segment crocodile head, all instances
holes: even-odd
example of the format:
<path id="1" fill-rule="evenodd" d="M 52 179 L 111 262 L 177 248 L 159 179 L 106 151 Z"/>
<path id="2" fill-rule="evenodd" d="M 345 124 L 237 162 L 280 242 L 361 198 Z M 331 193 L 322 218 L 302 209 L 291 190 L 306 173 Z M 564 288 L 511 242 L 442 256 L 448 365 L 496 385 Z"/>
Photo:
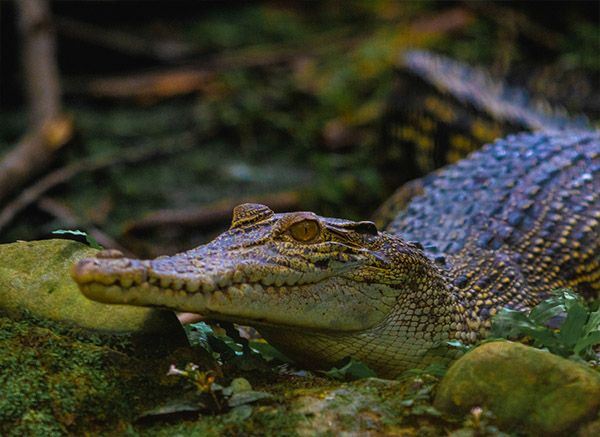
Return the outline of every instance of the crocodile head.
<path id="1" fill-rule="evenodd" d="M 72 276 L 86 296 L 99 302 L 161 307 L 181 311 L 198 313 L 210 318 L 255 326 L 279 343 L 285 343 L 282 349 L 296 356 L 311 346 L 293 339 L 297 337 L 310 338 L 324 337 L 341 339 L 374 331 L 393 322 L 401 322 L 398 306 L 402 302 L 414 309 L 415 305 L 408 296 L 425 300 L 429 290 L 436 288 L 427 279 L 433 272 L 431 264 L 419 248 L 396 237 L 377 230 L 374 224 L 321 217 L 311 212 L 275 214 L 266 205 L 244 204 L 234 208 L 231 228 L 209 243 L 177 255 L 148 260 L 128 259 L 113 251 L 100 252 L 97 257 L 82 260 L 73 267 Z M 352 351 L 340 351 L 341 358 Z"/>

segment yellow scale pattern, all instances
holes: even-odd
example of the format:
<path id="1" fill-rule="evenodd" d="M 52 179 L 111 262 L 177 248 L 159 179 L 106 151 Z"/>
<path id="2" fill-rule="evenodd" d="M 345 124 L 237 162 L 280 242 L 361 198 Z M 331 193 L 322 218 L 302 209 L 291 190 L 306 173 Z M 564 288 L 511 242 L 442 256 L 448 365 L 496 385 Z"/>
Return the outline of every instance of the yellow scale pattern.
<path id="1" fill-rule="evenodd" d="M 443 257 L 450 276 L 473 321 L 483 333 L 489 326 L 489 318 L 501 308 L 526 309 L 540 301 L 556 288 L 568 286 L 588 296 L 597 295 L 600 288 L 600 145 L 597 133 L 564 132 L 559 134 L 524 134 L 513 136 L 490 145 L 455 166 L 439 171 L 421 186 L 423 194 L 415 197 L 405 210 L 389 225 L 388 230 L 410 240 L 420 241 L 431 257 Z"/>

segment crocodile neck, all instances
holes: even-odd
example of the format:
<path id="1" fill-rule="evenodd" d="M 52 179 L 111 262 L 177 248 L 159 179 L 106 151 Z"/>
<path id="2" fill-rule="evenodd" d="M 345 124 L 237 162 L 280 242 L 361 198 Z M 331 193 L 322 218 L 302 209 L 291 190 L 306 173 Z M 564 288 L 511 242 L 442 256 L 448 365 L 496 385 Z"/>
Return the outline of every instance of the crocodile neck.
<path id="1" fill-rule="evenodd" d="M 451 278 L 454 274 L 440 269 L 432 262 L 419 276 L 420 280 L 412 283 L 399 295 L 392 310 L 387 317 L 375 326 L 365 330 L 348 333 L 340 333 L 314 330 L 302 331 L 291 327 L 257 326 L 258 330 L 269 342 L 295 361 L 309 368 L 315 367 L 315 362 L 320 367 L 331 367 L 346 357 L 351 356 L 367 364 L 380 375 L 397 375 L 408 368 L 421 367 L 434 362 L 448 361 L 456 355 L 452 351 L 448 351 L 447 342 L 456 339 L 467 345 L 475 342 L 480 336 L 479 328 L 480 322 L 476 314 L 469 314 L 467 307 L 461 299 L 458 289 L 452 285 Z M 373 357 L 379 357 L 374 362 Z"/>

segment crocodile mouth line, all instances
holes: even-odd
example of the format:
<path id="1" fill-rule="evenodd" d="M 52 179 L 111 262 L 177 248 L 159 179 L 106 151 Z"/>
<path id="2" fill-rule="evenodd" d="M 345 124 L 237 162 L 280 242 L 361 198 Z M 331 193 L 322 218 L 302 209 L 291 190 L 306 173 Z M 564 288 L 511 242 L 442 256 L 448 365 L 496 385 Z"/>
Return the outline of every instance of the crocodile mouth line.
<path id="1" fill-rule="evenodd" d="M 270 322 L 264 319 L 250 316 L 240 316 L 226 313 L 223 310 L 233 303 L 235 298 L 249 297 L 253 294 L 268 294 L 275 297 L 283 292 L 290 293 L 299 292 L 302 286 L 264 286 L 260 283 L 251 284 L 247 283 L 230 285 L 207 293 L 201 292 L 190 292 L 184 288 L 177 290 L 170 288 L 164 288 L 149 282 L 124 287 L 116 281 L 111 285 L 99 282 L 89 282 L 78 285 L 83 294 L 97 301 L 111 304 L 140 305 L 170 310 L 191 312 L 203 315 L 208 319 L 224 321 L 254 326 L 258 328 L 263 327 L 287 329 L 299 329 L 296 325 L 286 323 Z M 327 334 L 339 334 L 339 330 L 317 329 L 303 326 L 302 330 Z M 148 296 L 152 296 L 150 304 L 148 301 Z"/>
<path id="2" fill-rule="evenodd" d="M 139 283 L 135 283 L 128 281 L 124 282 L 116 279 L 110 283 L 99 281 L 91 281 L 79 284 L 80 289 L 84 291 L 107 294 L 107 296 L 121 294 L 123 297 L 130 294 L 133 295 L 137 292 L 142 293 L 149 293 L 156 295 L 159 293 L 171 297 L 186 297 L 201 296 L 205 297 L 218 296 L 220 293 L 228 297 L 233 297 L 233 295 L 243 293 L 265 293 L 269 294 L 274 293 L 281 289 L 293 291 L 303 285 L 307 285 L 311 283 L 292 285 L 284 284 L 280 286 L 266 285 L 260 282 L 252 283 L 247 282 L 239 283 L 234 283 L 221 287 L 212 287 L 209 289 L 200 288 L 194 285 L 190 290 L 186 282 L 175 287 L 164 286 L 158 282 L 147 281 Z M 140 297 L 144 297 L 141 293 Z"/>
<path id="3" fill-rule="evenodd" d="M 219 275 L 206 275 L 189 273 L 171 274 L 155 270 L 147 261 L 127 260 L 114 268 L 127 270 L 127 273 L 109 273 L 100 271 L 100 266 L 97 259 L 92 258 L 83 260 L 74 266 L 71 275 L 75 281 L 81 287 L 93 284 L 93 289 L 103 285 L 107 288 L 115 286 L 127 290 L 136 287 L 155 290 L 160 289 L 170 290 L 174 292 L 182 291 L 186 293 L 209 293 L 223 291 L 230 287 L 260 286 L 266 289 L 273 286 L 277 288 L 310 285 L 326 280 L 329 276 L 318 271 L 312 272 L 306 272 L 290 269 L 289 271 L 272 274 L 262 275 L 255 272 L 233 271 L 226 271 Z"/>
<path id="4" fill-rule="evenodd" d="M 218 287 L 205 291 L 201 288 L 194 286 L 192 291 L 186 286 L 187 282 L 177 283 L 178 287 L 166 287 L 161 285 L 160 281 L 135 283 L 129 281 L 125 284 L 117 278 L 109 284 L 97 280 L 78 284 L 82 293 L 91 299 L 106 303 L 154 306 L 169 309 L 177 308 L 177 310 L 211 314 L 215 313 L 222 314 L 222 309 L 245 300 L 251 301 L 260 296 L 272 296 L 276 298 L 284 292 L 292 294 L 302 292 L 302 287 L 309 283 L 294 285 L 265 285 L 259 282 L 253 283 L 246 282 Z"/>
<path id="5" fill-rule="evenodd" d="M 77 283 L 82 290 L 98 291 L 98 292 L 119 290 L 126 293 L 137 289 L 152 292 L 165 292 L 170 294 L 193 295 L 199 294 L 208 295 L 220 292 L 227 293 L 233 290 L 240 290 L 244 292 L 272 292 L 278 289 L 294 289 L 302 286 L 313 285 L 327 279 L 326 277 L 315 280 L 298 280 L 298 277 L 284 279 L 280 277 L 270 277 L 252 281 L 246 278 L 240 282 L 225 278 L 215 279 L 210 278 L 194 279 L 186 279 L 147 274 L 129 277 L 109 276 L 82 279 L 75 277 Z"/>

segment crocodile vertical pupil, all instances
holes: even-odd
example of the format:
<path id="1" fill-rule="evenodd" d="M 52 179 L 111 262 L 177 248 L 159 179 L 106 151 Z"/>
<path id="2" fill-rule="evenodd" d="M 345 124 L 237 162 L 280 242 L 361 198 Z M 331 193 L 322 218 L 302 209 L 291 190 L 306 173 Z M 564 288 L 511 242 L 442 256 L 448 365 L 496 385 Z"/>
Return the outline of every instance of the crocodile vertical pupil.
<path id="1" fill-rule="evenodd" d="M 319 232 L 319 226 L 316 221 L 312 220 L 304 220 L 294 224 L 290 228 L 290 233 L 295 240 L 302 242 L 306 242 L 310 241 L 314 239 L 318 236 Z"/>

